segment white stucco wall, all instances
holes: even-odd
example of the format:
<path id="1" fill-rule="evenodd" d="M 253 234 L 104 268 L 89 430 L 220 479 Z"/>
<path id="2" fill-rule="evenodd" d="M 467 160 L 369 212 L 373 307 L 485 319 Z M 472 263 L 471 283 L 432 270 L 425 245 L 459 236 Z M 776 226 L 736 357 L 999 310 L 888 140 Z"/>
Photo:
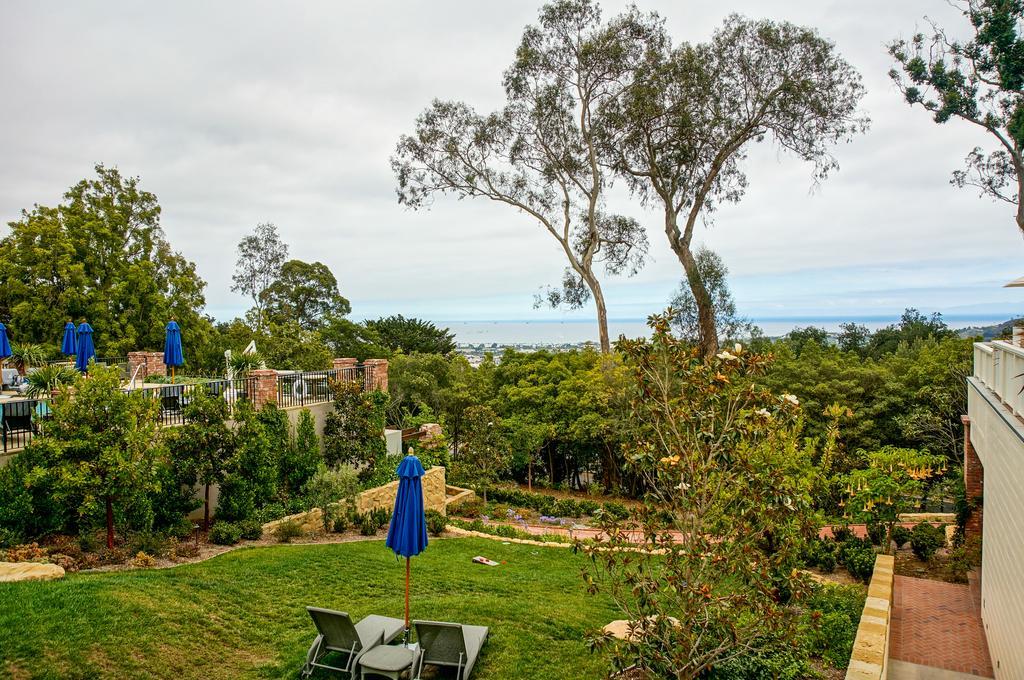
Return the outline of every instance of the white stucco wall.
<path id="1" fill-rule="evenodd" d="M 971 441 L 984 469 L 983 496 L 982 613 L 996 679 L 1024 679 L 1024 425 L 982 384 L 972 377 L 968 386 L 968 411 L 971 421 Z"/>

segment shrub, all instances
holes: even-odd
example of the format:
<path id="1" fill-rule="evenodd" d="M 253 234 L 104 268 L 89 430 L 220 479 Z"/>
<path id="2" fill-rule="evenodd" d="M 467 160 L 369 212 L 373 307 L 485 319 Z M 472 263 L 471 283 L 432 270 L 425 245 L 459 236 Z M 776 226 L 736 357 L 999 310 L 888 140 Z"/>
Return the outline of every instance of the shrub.
<path id="1" fill-rule="evenodd" d="M 16 530 L 0 527 L 0 549 L 12 547 L 21 543 L 24 537 L 18 532 Z"/>
<path id="2" fill-rule="evenodd" d="M 376 534 L 390 522 L 390 512 L 383 508 L 377 508 L 367 513 L 357 514 L 355 522 L 358 526 L 362 535 L 367 536 L 372 536 Z"/>
<path id="3" fill-rule="evenodd" d="M 183 541 L 192 537 L 195 529 L 194 523 L 186 517 L 180 517 L 176 522 L 167 528 L 166 533 L 167 537 Z"/>
<path id="4" fill-rule="evenodd" d="M 185 558 L 193 558 L 198 556 L 200 551 L 199 547 L 194 543 L 189 541 L 185 542 L 178 542 L 174 541 L 169 550 L 169 557 L 173 560 Z"/>
<path id="5" fill-rule="evenodd" d="M 902 549 L 909 543 L 911 536 L 910 530 L 903 526 L 898 525 L 893 528 L 892 535 L 892 539 L 898 549 Z"/>
<path id="6" fill-rule="evenodd" d="M 333 526 L 333 531 L 336 533 L 345 533 L 350 529 L 353 523 L 350 513 L 346 512 L 337 512 L 334 517 Z"/>
<path id="7" fill-rule="evenodd" d="M 923 561 L 927 562 L 931 560 L 937 550 L 945 544 L 945 534 L 942 528 L 934 526 L 927 522 L 921 522 L 912 529 L 910 539 L 911 548 L 916 556 Z"/>
<path id="8" fill-rule="evenodd" d="M 212 527 L 209 532 L 208 538 L 212 543 L 220 545 L 233 545 L 239 542 L 241 538 L 241 530 L 238 524 L 225 521 L 218 521 Z"/>
<path id="9" fill-rule="evenodd" d="M 152 556 L 144 551 L 138 551 L 133 560 L 133 564 L 137 567 L 150 568 L 156 566 L 156 559 Z"/>
<path id="10" fill-rule="evenodd" d="M 844 546 L 842 555 L 844 564 L 851 575 L 865 583 L 869 582 L 873 571 L 876 558 L 876 553 L 873 547 L 865 541 L 848 541 Z"/>
<path id="11" fill-rule="evenodd" d="M 828 584 L 816 588 L 815 592 L 807 601 L 804 608 L 810 615 L 810 620 L 802 636 L 802 644 L 811 655 L 820 657 L 836 668 L 845 668 L 850 657 L 865 598 L 863 591 L 857 586 L 843 586 Z"/>
<path id="12" fill-rule="evenodd" d="M 886 529 L 885 525 L 880 523 L 869 523 L 867 526 L 867 534 L 873 545 L 882 546 L 885 541 Z"/>
<path id="13" fill-rule="evenodd" d="M 357 474 L 353 467 L 346 465 L 341 465 L 334 469 L 330 469 L 325 466 L 320 466 L 303 488 L 303 493 L 311 506 L 321 509 L 324 532 L 329 532 L 333 525 L 333 517 L 335 513 L 331 505 L 339 501 L 354 497 L 359 488 Z"/>
<path id="14" fill-rule="evenodd" d="M 853 533 L 848 526 L 843 525 L 838 527 L 833 527 L 833 534 L 834 540 L 838 543 L 843 543 L 853 537 Z"/>
<path id="15" fill-rule="evenodd" d="M 437 510 L 430 509 L 426 511 L 426 521 L 428 532 L 434 536 L 440 536 L 445 530 L 447 523 L 447 518 Z"/>
<path id="16" fill-rule="evenodd" d="M 242 538 L 249 540 L 258 540 L 262 538 L 263 531 L 261 523 L 258 520 L 252 519 L 240 521 L 238 524 Z"/>
<path id="17" fill-rule="evenodd" d="M 138 532 L 133 534 L 129 537 L 128 544 L 128 548 L 131 553 L 143 553 L 152 556 L 160 556 L 166 554 L 168 546 L 167 538 L 157 533 L 143 532 Z"/>
<path id="18" fill-rule="evenodd" d="M 285 543 L 290 543 L 293 538 L 298 538 L 304 536 L 304 531 L 302 525 L 296 520 L 288 520 L 280 524 L 274 529 L 273 533 L 278 542 Z"/>
<path id="19" fill-rule="evenodd" d="M 259 523 L 263 524 L 280 519 L 288 515 L 288 511 L 282 503 L 278 502 L 273 502 L 267 504 L 254 513 L 254 517 Z"/>
<path id="20" fill-rule="evenodd" d="M 495 535 L 507 538 L 518 538 L 521 532 L 513 526 L 501 524 L 494 527 L 494 531 Z"/>
<path id="21" fill-rule="evenodd" d="M 836 567 L 837 561 L 833 552 L 823 552 L 818 555 L 817 564 L 818 568 L 824 573 L 833 573 Z"/>
<path id="22" fill-rule="evenodd" d="M 630 509 L 625 505 L 616 501 L 610 501 L 603 504 L 602 508 L 605 513 L 617 520 L 626 520 L 630 515 Z"/>

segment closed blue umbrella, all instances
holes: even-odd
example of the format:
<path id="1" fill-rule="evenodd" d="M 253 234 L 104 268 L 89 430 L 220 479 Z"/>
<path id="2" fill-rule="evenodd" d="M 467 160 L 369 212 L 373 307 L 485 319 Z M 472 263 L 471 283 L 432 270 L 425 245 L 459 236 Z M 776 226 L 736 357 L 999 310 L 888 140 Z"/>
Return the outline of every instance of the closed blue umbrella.
<path id="1" fill-rule="evenodd" d="M 11 356 L 12 352 L 5 325 L 0 322 L 0 361 L 1 361 Z"/>
<path id="2" fill-rule="evenodd" d="M 403 458 L 396 471 L 399 481 L 394 509 L 385 545 L 398 555 L 406 557 L 405 621 L 407 641 L 410 624 L 409 605 L 410 571 L 410 558 L 423 552 L 428 544 L 422 485 L 421 479 L 425 472 L 421 463 L 415 455 L 410 454 Z"/>
<path id="3" fill-rule="evenodd" d="M 0 369 L 3 369 L 3 365 L 4 359 L 10 356 L 10 342 L 7 338 L 7 327 L 0 323 Z M 3 384 L 3 374 L 0 372 L 0 384 Z"/>
<path id="4" fill-rule="evenodd" d="M 75 325 L 70 321 L 65 324 L 61 350 L 64 355 L 69 356 L 76 354 L 77 348 L 77 337 Z"/>
<path id="5" fill-rule="evenodd" d="M 165 331 L 164 363 L 171 368 L 172 384 L 174 380 L 174 368 L 183 365 L 184 361 L 183 356 L 181 340 L 181 332 L 177 323 L 172 320 L 167 325 Z"/>
<path id="6" fill-rule="evenodd" d="M 90 359 L 95 358 L 95 350 L 93 342 L 93 329 L 87 322 L 83 322 L 77 329 L 77 343 L 75 365 L 77 369 L 84 373 L 87 371 Z"/>

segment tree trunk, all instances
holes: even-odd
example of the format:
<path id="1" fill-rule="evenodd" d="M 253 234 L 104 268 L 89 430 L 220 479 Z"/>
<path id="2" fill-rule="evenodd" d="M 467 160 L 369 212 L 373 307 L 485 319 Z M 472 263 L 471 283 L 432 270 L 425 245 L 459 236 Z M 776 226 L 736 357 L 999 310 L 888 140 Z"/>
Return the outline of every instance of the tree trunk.
<path id="1" fill-rule="evenodd" d="M 603 354 L 609 354 L 611 350 L 608 327 L 607 310 L 605 301 L 600 284 L 595 277 L 587 282 L 594 297 L 597 314 L 600 347 Z"/>
<path id="2" fill-rule="evenodd" d="M 112 499 L 110 495 L 105 496 L 106 514 L 106 523 L 107 545 L 108 549 L 114 549 L 114 523 L 112 503 Z"/>
<path id="3" fill-rule="evenodd" d="M 207 483 L 204 490 L 204 518 L 203 527 L 205 533 L 209 530 L 209 505 L 210 485 Z"/>
<path id="4" fill-rule="evenodd" d="M 532 453 L 531 457 L 528 461 L 528 491 L 532 492 Z"/>
<path id="5" fill-rule="evenodd" d="M 666 208 L 665 215 L 665 229 L 670 245 L 683 267 L 698 310 L 698 324 L 700 332 L 699 346 L 702 357 L 707 359 L 718 352 L 718 335 L 713 304 L 701 276 L 690 248 L 689 236 L 681 236 L 677 222 L 678 217 L 673 210 Z"/>

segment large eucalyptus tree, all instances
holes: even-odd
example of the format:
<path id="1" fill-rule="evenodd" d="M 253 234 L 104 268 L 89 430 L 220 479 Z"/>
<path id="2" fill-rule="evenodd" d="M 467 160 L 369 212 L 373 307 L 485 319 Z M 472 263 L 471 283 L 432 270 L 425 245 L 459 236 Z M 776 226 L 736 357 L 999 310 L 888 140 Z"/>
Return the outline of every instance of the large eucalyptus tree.
<path id="1" fill-rule="evenodd" d="M 645 232 L 634 219 L 607 213 L 605 199 L 608 170 L 601 162 L 597 141 L 602 123 L 597 110 L 622 95 L 642 57 L 641 43 L 629 39 L 638 27 L 628 17 L 603 24 L 598 6 L 589 0 L 558 0 L 541 8 L 538 25 L 526 27 L 513 64 L 504 74 L 505 106 L 499 111 L 483 115 L 464 102 L 434 101 L 417 119 L 414 134 L 402 136 L 392 159 L 400 202 L 415 209 L 425 206 L 437 194 L 451 193 L 460 197 L 483 197 L 519 210 L 554 237 L 568 263 L 561 287 L 548 290 L 547 303 L 579 308 L 594 298 L 602 351 L 610 351 L 606 305 L 598 270 L 610 275 L 635 274 L 644 262 L 648 246 Z"/>
<path id="2" fill-rule="evenodd" d="M 659 18 L 631 12 L 629 24 L 641 32 L 622 36 L 623 50 L 636 51 L 638 39 L 647 47 L 625 95 L 601 101 L 601 154 L 644 202 L 662 210 L 666 236 L 684 269 L 697 307 L 701 350 L 705 358 L 718 352 L 718 333 L 713 302 L 694 255 L 692 240 L 698 221 L 706 222 L 723 202 L 739 202 L 749 181 L 742 165 L 752 145 L 768 140 L 813 165 L 813 180 L 823 180 L 837 165 L 829 147 L 867 128 L 867 120 L 857 109 L 864 92 L 858 72 L 838 54 L 834 45 L 810 29 L 783 22 L 729 16 L 707 43 L 671 45 Z"/>

